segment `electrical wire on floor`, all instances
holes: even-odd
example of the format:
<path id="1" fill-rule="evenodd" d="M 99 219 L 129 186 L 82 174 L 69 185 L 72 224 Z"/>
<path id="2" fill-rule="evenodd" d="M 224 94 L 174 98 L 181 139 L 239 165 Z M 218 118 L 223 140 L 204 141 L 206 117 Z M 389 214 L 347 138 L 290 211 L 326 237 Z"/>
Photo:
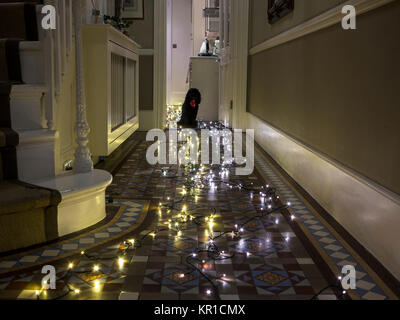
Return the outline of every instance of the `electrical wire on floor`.
<path id="1" fill-rule="evenodd" d="M 220 301 L 219 285 L 215 281 L 225 281 L 220 277 L 214 280 L 204 271 L 204 266 L 211 262 L 214 263 L 233 258 L 239 254 L 244 254 L 239 252 L 227 252 L 220 250 L 217 244 L 218 240 L 225 236 L 229 236 L 231 240 L 239 241 L 245 232 L 245 228 L 253 221 L 262 220 L 272 215 L 288 208 L 290 204 L 283 205 L 276 193 L 276 189 L 268 185 L 267 186 L 243 185 L 239 179 L 226 180 L 223 176 L 230 176 L 230 171 L 235 168 L 232 162 L 219 165 L 219 177 L 217 180 L 212 165 L 208 171 L 202 166 L 190 163 L 181 166 L 184 170 L 177 170 L 165 167 L 160 170 L 160 178 L 164 178 L 170 181 L 184 179 L 182 183 L 183 192 L 182 197 L 167 204 L 160 202 L 159 207 L 160 214 L 164 208 L 171 217 L 167 223 L 169 228 L 158 228 L 148 232 L 139 239 L 126 239 L 122 244 L 123 249 L 116 255 L 108 256 L 103 256 L 96 254 L 88 254 L 82 250 L 81 257 L 98 263 L 102 261 L 115 260 L 122 265 L 131 252 L 141 247 L 146 238 L 151 237 L 155 239 L 158 234 L 166 231 L 175 232 L 179 239 L 184 239 L 183 234 L 194 225 L 198 227 L 214 225 L 217 212 L 217 208 L 202 207 L 197 204 L 197 198 L 200 191 L 207 191 L 224 186 L 228 191 L 239 191 L 246 194 L 251 200 L 257 195 L 262 201 L 262 207 L 256 215 L 246 219 L 242 223 L 238 223 L 225 231 L 212 231 L 208 242 L 199 244 L 205 247 L 196 247 L 193 252 L 187 255 L 185 259 L 187 271 L 182 270 L 181 278 L 191 274 L 196 274 L 208 282 L 212 288 L 206 291 L 206 295 Z M 56 281 L 63 282 L 66 289 L 62 294 L 50 300 L 57 300 L 65 298 L 72 292 L 79 294 L 79 289 L 73 288 L 69 282 L 72 276 L 82 274 L 100 273 L 101 269 L 96 263 L 93 268 L 77 271 L 70 264 L 66 273 Z M 343 293 L 337 298 L 345 300 L 346 294 L 337 283 L 328 286 L 312 297 L 312 301 L 316 299 L 323 293 L 329 289 L 334 288 Z M 207 210 L 213 213 L 209 215 L 196 215 L 194 212 L 199 210 Z M 224 130 L 219 125 L 217 130 Z M 36 298 L 40 299 L 40 291 Z M 114 199 L 108 198 L 111 203 Z"/>

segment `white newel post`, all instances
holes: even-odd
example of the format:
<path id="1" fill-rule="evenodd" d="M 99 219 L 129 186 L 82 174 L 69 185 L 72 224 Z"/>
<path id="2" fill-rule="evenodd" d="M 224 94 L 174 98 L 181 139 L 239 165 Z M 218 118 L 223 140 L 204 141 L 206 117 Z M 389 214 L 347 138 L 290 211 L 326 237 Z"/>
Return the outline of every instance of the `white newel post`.
<path id="1" fill-rule="evenodd" d="M 86 108 L 85 87 L 83 69 L 82 32 L 81 34 L 82 21 L 86 13 L 86 1 L 82 1 L 74 1 L 73 7 L 74 11 L 76 58 L 76 90 L 77 116 L 75 130 L 77 137 L 77 148 L 75 152 L 75 158 L 73 168 L 76 173 L 86 173 L 93 170 L 93 164 L 88 146 L 88 137 L 90 130 L 86 115 Z"/>

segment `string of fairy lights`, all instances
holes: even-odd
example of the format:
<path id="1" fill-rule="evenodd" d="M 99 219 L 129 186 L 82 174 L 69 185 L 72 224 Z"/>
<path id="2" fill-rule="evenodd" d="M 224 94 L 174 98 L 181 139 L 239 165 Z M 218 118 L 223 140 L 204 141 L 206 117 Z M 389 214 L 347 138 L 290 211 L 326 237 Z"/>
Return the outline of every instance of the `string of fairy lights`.
<path id="1" fill-rule="evenodd" d="M 230 179 L 231 172 L 234 168 L 234 161 L 225 161 L 220 165 L 206 165 L 192 163 L 186 157 L 187 163 L 178 165 L 178 170 L 167 167 L 160 169 L 160 177 L 164 179 L 175 179 L 182 183 L 182 190 L 179 199 L 168 197 L 158 205 L 159 226 L 154 230 L 148 232 L 138 239 L 126 239 L 121 243 L 118 255 L 108 256 L 103 256 L 82 251 L 80 257 L 94 262 L 91 268 L 79 269 L 75 267 L 81 260 L 70 262 L 65 274 L 57 280 L 64 283 L 64 292 L 52 300 L 62 299 L 72 293 L 78 296 L 82 292 L 71 284 L 70 279 L 75 275 L 83 274 L 94 275 L 101 273 L 101 261 L 110 260 L 115 261 L 121 270 L 122 270 L 136 250 L 141 247 L 145 239 L 149 237 L 156 238 L 160 233 L 167 232 L 175 237 L 176 241 L 184 240 L 186 231 L 190 230 L 193 226 L 203 229 L 208 240 L 200 244 L 191 253 L 186 255 L 185 260 L 186 265 L 179 275 L 182 280 L 189 275 L 204 279 L 209 285 L 204 294 L 216 300 L 221 300 L 219 284 L 225 285 L 228 281 L 226 273 L 213 278 L 207 271 L 207 266 L 242 255 L 246 258 L 254 254 L 242 250 L 230 251 L 221 250 L 217 244 L 225 237 L 231 241 L 242 243 L 246 233 L 246 227 L 255 220 L 259 221 L 290 208 L 291 203 L 282 204 L 274 188 L 269 185 L 264 186 L 245 185 L 238 179 Z M 251 201 L 260 200 L 259 212 L 251 216 L 243 216 L 232 226 L 221 231 L 214 229 L 219 216 L 216 208 L 203 207 L 198 203 L 202 192 L 217 192 L 224 188 L 228 191 L 244 193 Z M 346 292 L 342 288 L 339 281 L 324 288 L 311 299 L 316 299 L 328 289 L 334 289 L 337 293 L 337 299 L 346 299 Z M 207 128 L 218 131 L 226 129 L 221 123 L 201 123 L 200 128 Z M 46 284 L 44 282 L 42 289 L 36 291 L 37 299 L 47 298 Z M 100 290 L 101 285 L 99 281 L 95 279 L 93 287 Z M 208 211 L 210 214 L 196 214 L 196 211 Z M 297 218 L 292 214 L 289 219 L 294 222 Z M 190 143 L 190 136 L 185 143 Z M 274 224 L 279 224 L 277 217 Z M 289 241 L 289 237 L 284 240 Z M 270 239 L 265 240 L 270 243 Z"/>

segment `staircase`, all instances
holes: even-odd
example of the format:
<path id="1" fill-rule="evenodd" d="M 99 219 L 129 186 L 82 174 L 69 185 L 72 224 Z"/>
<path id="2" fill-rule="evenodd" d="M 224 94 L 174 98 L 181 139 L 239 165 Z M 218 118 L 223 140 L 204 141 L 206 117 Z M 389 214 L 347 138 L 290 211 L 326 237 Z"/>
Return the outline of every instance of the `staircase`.
<path id="1" fill-rule="evenodd" d="M 99 222 L 105 217 L 105 189 L 111 182 L 112 178 L 107 172 L 96 170 L 83 174 L 63 171 L 59 150 L 64 147 L 59 135 L 71 134 L 74 138 L 75 110 L 74 87 L 75 69 L 74 40 L 72 0 L 28 0 L 24 1 L 0 0 L 0 61 L 1 105 L 0 142 L 1 154 L 0 165 L 1 169 L 0 204 L 0 253 L 42 243 L 75 232 Z M 47 4 L 55 5 L 57 12 L 57 30 L 45 30 L 41 29 L 42 7 Z M 57 112 L 66 114 L 72 118 L 69 123 L 66 119 L 57 123 Z M 70 150 L 76 148 L 72 139 Z M 66 104 L 71 109 L 62 111 Z"/>
<path id="2" fill-rule="evenodd" d="M 11 122 L 9 96 L 11 89 L 11 83 L 1 82 L 0 87 L 0 198 L 0 252 L 5 252 L 52 240 L 58 237 L 57 220 L 57 207 L 61 200 L 61 194 L 57 191 L 27 184 L 17 180 L 18 175 L 17 166 L 16 148 L 19 142 L 19 138 L 17 133 L 11 129 Z"/>

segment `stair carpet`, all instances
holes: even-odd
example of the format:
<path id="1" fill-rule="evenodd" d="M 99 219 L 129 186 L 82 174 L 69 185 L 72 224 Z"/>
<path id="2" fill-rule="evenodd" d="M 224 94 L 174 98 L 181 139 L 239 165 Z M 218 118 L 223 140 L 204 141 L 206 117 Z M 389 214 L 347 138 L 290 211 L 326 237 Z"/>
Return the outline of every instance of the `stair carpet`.
<path id="1" fill-rule="evenodd" d="M 19 49 L 19 45 L 21 41 L 38 41 L 39 37 L 37 13 L 36 6 L 44 1 L 36 0 L 24 1 L 0 0 L 0 81 L 10 81 L 15 84 L 22 83 L 21 69 Z"/>
<path id="2" fill-rule="evenodd" d="M 38 34 L 36 14 L 36 5 L 43 1 L 22 1 L 0 0 L 0 253 L 8 252 L 53 240 L 58 237 L 57 218 L 57 207 L 61 200 L 61 192 L 28 184 L 17 180 L 18 176 L 16 149 L 19 143 L 19 136 L 12 128 L 11 122 L 10 95 L 13 85 L 23 83 L 22 78 L 19 47 L 21 41 L 38 41 Z"/>

